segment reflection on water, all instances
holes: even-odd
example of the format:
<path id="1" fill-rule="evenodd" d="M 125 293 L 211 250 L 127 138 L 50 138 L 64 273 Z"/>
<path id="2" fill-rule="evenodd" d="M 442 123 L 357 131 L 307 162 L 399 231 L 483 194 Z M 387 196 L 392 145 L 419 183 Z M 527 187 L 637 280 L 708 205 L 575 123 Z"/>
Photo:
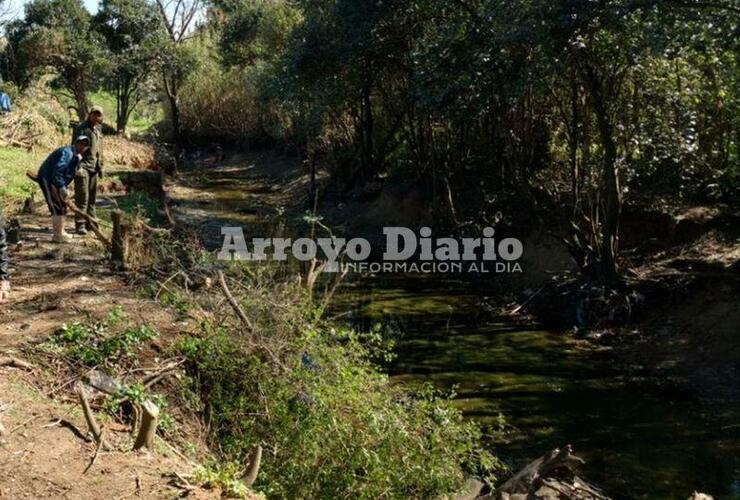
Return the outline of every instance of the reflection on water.
<path id="1" fill-rule="evenodd" d="M 701 404 L 686 395 L 671 393 L 629 379 L 608 361 L 608 357 L 564 335 L 502 322 L 486 309 L 482 299 L 484 293 L 463 282 L 428 278 L 368 278 L 351 284 L 338 307 L 352 309 L 351 323 L 366 328 L 380 321 L 389 335 L 396 337 L 396 359 L 388 368 L 397 381 L 413 385 L 430 382 L 443 389 L 456 389 L 456 404 L 470 417 L 492 428 L 499 428 L 499 415 L 504 415 L 509 431 L 490 433 L 493 449 L 516 468 L 550 449 L 570 442 L 587 461 L 585 474 L 617 498 L 671 499 L 688 497 L 694 489 L 714 494 L 716 498 L 740 498 L 740 407 Z"/>

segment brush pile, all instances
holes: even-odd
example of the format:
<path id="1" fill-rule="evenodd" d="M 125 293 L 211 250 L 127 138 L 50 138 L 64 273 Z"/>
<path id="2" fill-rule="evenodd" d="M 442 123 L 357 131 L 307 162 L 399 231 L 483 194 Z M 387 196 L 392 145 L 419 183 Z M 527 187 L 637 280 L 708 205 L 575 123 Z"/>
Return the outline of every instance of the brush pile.
<path id="1" fill-rule="evenodd" d="M 38 87 L 32 87 L 15 99 L 13 111 L 0 115 L 0 146 L 25 148 L 30 151 L 38 148 L 43 149 L 52 149 L 64 143 L 68 131 L 69 117 L 63 106 Z"/>
<path id="2" fill-rule="evenodd" d="M 134 168 L 138 170 L 157 170 L 156 152 L 155 148 L 152 144 L 145 142 L 130 140 L 120 136 L 106 136 L 105 141 L 105 163 L 109 165 L 126 165 Z"/>

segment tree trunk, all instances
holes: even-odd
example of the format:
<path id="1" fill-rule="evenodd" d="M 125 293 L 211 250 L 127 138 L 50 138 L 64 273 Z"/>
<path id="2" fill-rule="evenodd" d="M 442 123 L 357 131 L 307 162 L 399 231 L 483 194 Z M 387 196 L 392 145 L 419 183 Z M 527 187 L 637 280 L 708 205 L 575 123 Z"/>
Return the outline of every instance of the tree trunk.
<path id="1" fill-rule="evenodd" d="M 616 260 L 618 249 L 618 234 L 622 203 L 619 182 L 617 160 L 617 150 L 614 138 L 614 127 L 607 109 L 602 80 L 591 67 L 587 66 L 586 71 L 592 95 L 593 107 L 596 118 L 600 140 L 604 151 L 602 176 L 600 189 L 601 193 L 601 204 L 600 217 L 601 229 L 600 262 L 599 268 L 601 281 L 608 285 L 615 284 L 619 278 Z"/>
<path id="2" fill-rule="evenodd" d="M 580 202 L 580 186 L 579 177 L 580 179 L 578 160 L 578 150 L 579 108 L 578 81 L 574 70 L 572 77 L 571 90 L 571 115 L 570 152 L 571 180 L 572 185 L 573 207 L 573 215 L 577 213 Z"/>
<path id="3" fill-rule="evenodd" d="M 117 85 L 117 105 L 116 128 L 118 133 L 121 134 L 125 133 L 129 116 L 130 96 L 131 91 L 130 86 L 125 82 L 119 82 Z"/>
<path id="4" fill-rule="evenodd" d="M 170 80 L 167 74 L 163 74 L 163 78 L 165 87 L 165 91 L 170 108 L 173 130 L 174 152 L 176 169 L 179 169 L 181 160 L 182 153 L 184 150 L 184 138 L 180 118 L 178 93 L 179 95 L 180 80 L 178 76 L 174 74 Z"/>
<path id="5" fill-rule="evenodd" d="M 364 176 L 368 179 L 374 175 L 373 157 L 374 141 L 374 135 L 373 131 L 374 125 L 374 118 L 372 109 L 371 92 L 370 85 L 366 84 L 362 90 L 361 117 L 361 122 L 362 166 Z"/>
<path id="6" fill-rule="evenodd" d="M 128 243 L 129 227 L 124 220 L 124 215 L 122 210 L 115 210 L 111 213 L 111 217 L 113 224 L 113 233 L 111 241 L 111 259 L 113 264 L 120 269 L 125 269 L 126 265 L 128 250 Z"/>
<path id="7" fill-rule="evenodd" d="M 87 119 L 89 104 L 86 92 L 79 90 L 74 92 L 76 105 L 76 109 L 79 121 L 80 122 L 84 121 Z"/>

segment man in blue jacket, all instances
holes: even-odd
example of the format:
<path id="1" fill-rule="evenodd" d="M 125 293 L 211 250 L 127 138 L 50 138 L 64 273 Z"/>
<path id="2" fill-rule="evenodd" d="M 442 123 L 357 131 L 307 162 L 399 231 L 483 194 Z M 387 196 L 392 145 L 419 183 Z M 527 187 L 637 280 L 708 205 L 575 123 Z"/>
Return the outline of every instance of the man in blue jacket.
<path id="1" fill-rule="evenodd" d="M 64 218 L 67 212 L 66 200 L 68 195 L 67 187 L 73 182 L 83 156 L 89 147 L 90 142 L 89 138 L 83 135 L 76 138 L 74 145 L 59 148 L 50 154 L 40 167 L 37 177 L 37 181 L 43 193 L 52 216 L 53 232 L 52 241 L 56 243 L 64 243 L 69 241 L 70 237 L 64 230 Z"/>
<path id="2" fill-rule="evenodd" d="M 0 91 L 0 111 L 4 113 L 8 113 L 11 112 L 12 108 L 11 100 L 9 96 L 4 92 Z"/>

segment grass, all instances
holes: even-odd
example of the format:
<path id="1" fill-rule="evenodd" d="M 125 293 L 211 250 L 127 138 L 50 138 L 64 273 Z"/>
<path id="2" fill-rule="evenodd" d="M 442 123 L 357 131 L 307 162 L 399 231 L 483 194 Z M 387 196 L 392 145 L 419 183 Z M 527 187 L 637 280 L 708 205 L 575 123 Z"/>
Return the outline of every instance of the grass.
<path id="1" fill-rule="evenodd" d="M 18 204 L 31 195 L 38 199 L 41 195 L 39 188 L 25 176 L 25 172 L 29 170 L 35 173 L 45 157 L 45 152 L 39 151 L 29 152 L 25 149 L 2 147 L 0 151 L 0 203 L 5 206 Z"/>

